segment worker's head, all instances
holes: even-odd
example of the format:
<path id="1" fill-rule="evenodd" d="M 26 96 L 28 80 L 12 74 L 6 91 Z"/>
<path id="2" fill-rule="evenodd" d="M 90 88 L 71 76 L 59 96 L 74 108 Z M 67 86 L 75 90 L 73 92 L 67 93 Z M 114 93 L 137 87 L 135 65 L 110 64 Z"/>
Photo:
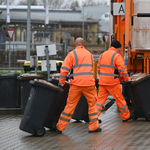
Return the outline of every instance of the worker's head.
<path id="1" fill-rule="evenodd" d="M 122 46 L 120 42 L 118 41 L 112 41 L 111 46 L 115 48 L 120 52 L 121 50 L 121 46 Z"/>
<path id="2" fill-rule="evenodd" d="M 85 42 L 83 38 L 79 37 L 78 37 L 75 42 L 75 43 L 76 48 L 78 46 L 84 46 L 85 44 Z"/>

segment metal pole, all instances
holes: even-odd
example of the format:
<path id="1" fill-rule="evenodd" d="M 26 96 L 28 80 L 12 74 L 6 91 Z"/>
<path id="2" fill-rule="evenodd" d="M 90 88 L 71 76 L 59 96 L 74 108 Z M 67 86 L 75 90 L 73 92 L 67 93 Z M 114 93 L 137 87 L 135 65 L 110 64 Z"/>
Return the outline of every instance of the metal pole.
<path id="1" fill-rule="evenodd" d="M 106 47 L 106 41 L 105 44 L 105 52 L 107 50 Z"/>
<path id="2" fill-rule="evenodd" d="M 30 20 L 31 16 L 31 2 L 32 1 L 28 0 L 28 5 L 27 18 L 27 45 L 26 56 L 26 60 L 29 61 L 30 61 L 30 22 L 31 18 Z"/>
<path id="3" fill-rule="evenodd" d="M 44 40 L 44 31 L 43 34 L 43 44 L 46 44 Z"/>
<path id="4" fill-rule="evenodd" d="M 11 50 L 10 43 L 10 39 L 9 41 L 9 74 L 11 71 Z"/>
<path id="5" fill-rule="evenodd" d="M 83 16 L 82 29 L 82 37 L 84 40 L 84 6 L 83 8 Z"/>
<path id="6" fill-rule="evenodd" d="M 34 64 L 35 66 L 34 65 L 35 70 L 35 74 L 37 74 L 37 56 L 35 55 L 33 56 L 34 60 Z"/>
<path id="7" fill-rule="evenodd" d="M 46 80 L 50 81 L 50 70 L 49 57 L 49 53 L 48 46 L 45 46 L 45 51 L 47 64 L 47 75 L 48 79 Z"/>

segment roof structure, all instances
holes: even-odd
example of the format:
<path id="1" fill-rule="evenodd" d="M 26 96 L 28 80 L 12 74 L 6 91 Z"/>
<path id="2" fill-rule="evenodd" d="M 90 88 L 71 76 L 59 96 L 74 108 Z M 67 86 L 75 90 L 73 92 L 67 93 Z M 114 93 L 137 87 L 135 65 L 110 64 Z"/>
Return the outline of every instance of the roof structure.
<path id="1" fill-rule="evenodd" d="M 63 9 L 52 9 L 54 10 L 49 10 L 49 22 L 52 23 L 57 23 L 61 22 L 63 24 L 70 23 L 77 24 L 82 23 L 83 19 L 82 18 L 82 12 L 81 10 Z M 10 6 L 10 21 L 13 22 L 26 22 L 27 18 L 27 6 Z M 42 6 L 31 6 L 31 22 L 40 23 L 38 22 L 44 23 L 45 21 L 45 8 Z M 6 20 L 6 5 L 2 5 L 1 4 L 0 9 L 2 12 L 0 19 Z M 97 24 L 98 22 L 98 20 L 96 19 L 89 20 L 85 19 L 84 22 L 86 24 Z"/>

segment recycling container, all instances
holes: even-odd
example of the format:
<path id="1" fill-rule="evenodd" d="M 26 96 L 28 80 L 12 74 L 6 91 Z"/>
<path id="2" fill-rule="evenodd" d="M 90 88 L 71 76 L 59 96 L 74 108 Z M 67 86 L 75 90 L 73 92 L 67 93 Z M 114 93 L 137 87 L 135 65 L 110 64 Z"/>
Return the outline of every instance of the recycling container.
<path id="1" fill-rule="evenodd" d="M 58 94 L 63 91 L 63 89 L 58 87 L 53 84 L 43 80 L 38 79 L 34 79 L 29 82 L 32 86 L 31 90 L 27 103 L 22 119 L 20 124 L 19 128 L 24 131 L 32 134 L 36 136 L 43 136 L 45 133 L 44 123 L 47 117 L 47 115 L 51 109 L 54 109 L 55 105 L 54 107 L 53 103 L 57 95 Z"/>
<path id="2" fill-rule="evenodd" d="M 19 83 L 17 79 L 17 76 L 19 76 L 19 74 L 1 74 L 0 77 L 0 108 L 18 108 L 19 106 Z"/>
<path id="3" fill-rule="evenodd" d="M 24 112 L 26 105 L 30 92 L 32 86 L 31 85 L 29 82 L 30 80 L 34 80 L 35 78 L 37 79 L 41 79 L 45 76 L 44 75 L 38 74 L 22 74 L 16 78 L 20 81 L 20 99 L 19 97 L 21 107 L 22 109 L 22 113 Z"/>
<path id="4" fill-rule="evenodd" d="M 125 100 L 128 106 L 129 105 L 131 104 L 129 94 L 128 94 L 126 86 L 123 84 L 122 85 L 122 95 L 123 95 Z"/>
<path id="5" fill-rule="evenodd" d="M 130 111 L 131 113 L 133 110 L 133 108 L 131 100 L 129 95 L 127 91 L 127 87 L 123 84 L 122 85 L 122 94 L 127 104 L 128 108 Z M 122 82 L 121 81 L 121 83 L 122 83 Z"/>
<path id="6" fill-rule="evenodd" d="M 88 108 L 88 104 L 86 99 L 84 95 L 82 93 L 82 95 L 77 105 L 73 114 L 72 119 L 79 120 L 84 120 L 85 122 L 89 122 Z"/>
<path id="7" fill-rule="evenodd" d="M 89 122 L 88 108 L 88 104 L 86 99 L 84 95 L 82 95 L 77 105 L 73 114 L 72 118 L 76 120 L 84 120 L 85 122 Z M 112 99 L 108 97 L 104 105 L 103 110 L 105 111 L 107 110 L 113 105 L 115 100 L 114 99 L 113 97 Z"/>
<path id="8" fill-rule="evenodd" d="M 135 116 L 134 119 L 135 120 L 139 118 L 144 118 L 148 121 L 150 121 L 150 93 L 149 95 L 150 89 L 150 75 L 145 73 L 137 73 L 130 77 L 130 81 L 129 82 L 125 82 L 124 85 L 125 85 L 130 98 L 132 102 L 133 112 Z"/>
<path id="9" fill-rule="evenodd" d="M 70 85 L 69 82 L 65 81 L 65 85 L 61 88 L 64 90 L 62 92 L 57 94 L 55 98 L 55 100 L 54 100 L 52 105 L 53 105 L 49 111 L 46 119 L 44 123 L 44 126 L 53 130 L 53 124 L 56 123 L 57 123 L 61 113 L 64 109 L 65 108 L 68 95 Z M 57 86 L 59 81 L 60 80 L 56 78 L 49 81 L 51 82 L 51 83 Z"/>

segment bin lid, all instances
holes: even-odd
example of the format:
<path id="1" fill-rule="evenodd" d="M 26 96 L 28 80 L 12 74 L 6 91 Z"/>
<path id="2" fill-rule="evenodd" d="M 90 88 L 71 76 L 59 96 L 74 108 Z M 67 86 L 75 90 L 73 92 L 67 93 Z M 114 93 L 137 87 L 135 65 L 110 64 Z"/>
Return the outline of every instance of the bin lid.
<path id="1" fill-rule="evenodd" d="M 59 78 L 52 78 L 52 80 L 55 80 L 59 82 Z M 69 81 L 65 81 L 65 85 L 66 84 L 70 85 L 70 82 Z"/>
<path id="2" fill-rule="evenodd" d="M 2 79 L 7 78 L 17 78 L 17 76 L 21 75 L 19 74 L 13 74 L 7 73 L 9 74 L 2 74 L 0 75 L 0 79 L 1 79 L 4 78 Z"/>
<path id="3" fill-rule="evenodd" d="M 59 90 L 59 91 L 63 91 L 63 89 L 51 83 L 44 80 L 36 79 L 33 80 L 35 81 L 42 84 L 46 85 Z"/>
<path id="4" fill-rule="evenodd" d="M 53 79 L 59 79 L 60 75 L 60 73 L 53 73 L 55 74 L 51 74 L 50 77 Z"/>
<path id="5" fill-rule="evenodd" d="M 149 74 L 145 73 L 137 73 L 135 74 L 130 77 L 130 81 L 132 81 L 132 83 L 138 82 L 139 81 L 149 76 Z"/>
<path id="6" fill-rule="evenodd" d="M 21 75 L 16 78 L 18 79 L 25 80 L 26 79 L 30 79 L 39 78 L 43 78 L 45 76 L 41 74 L 31 74 L 27 73 L 25 74 L 19 74 Z"/>
<path id="7" fill-rule="evenodd" d="M 56 65 L 59 66 L 64 62 L 61 60 L 56 60 Z M 25 61 L 23 66 L 30 66 L 30 61 Z M 41 66 L 41 60 L 38 60 L 38 66 Z"/>

